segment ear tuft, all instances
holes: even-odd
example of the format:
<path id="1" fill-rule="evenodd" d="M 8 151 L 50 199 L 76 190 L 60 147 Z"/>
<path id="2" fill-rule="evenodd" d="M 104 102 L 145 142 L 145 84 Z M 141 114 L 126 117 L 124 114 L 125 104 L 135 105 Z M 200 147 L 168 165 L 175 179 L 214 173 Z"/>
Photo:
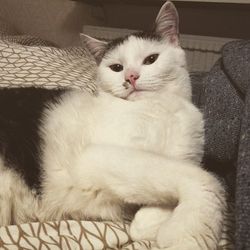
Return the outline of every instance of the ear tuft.
<path id="1" fill-rule="evenodd" d="M 101 60 L 106 48 L 107 44 L 107 42 L 99 40 L 85 34 L 80 34 L 80 38 L 82 42 L 86 45 L 91 54 L 94 56 L 95 60 L 99 63 Z"/>
<path id="2" fill-rule="evenodd" d="M 177 46 L 179 43 L 179 20 L 178 13 L 173 3 L 169 1 L 167 1 L 161 8 L 157 16 L 155 23 L 155 32 L 161 36 L 161 37 L 166 39 Z"/>

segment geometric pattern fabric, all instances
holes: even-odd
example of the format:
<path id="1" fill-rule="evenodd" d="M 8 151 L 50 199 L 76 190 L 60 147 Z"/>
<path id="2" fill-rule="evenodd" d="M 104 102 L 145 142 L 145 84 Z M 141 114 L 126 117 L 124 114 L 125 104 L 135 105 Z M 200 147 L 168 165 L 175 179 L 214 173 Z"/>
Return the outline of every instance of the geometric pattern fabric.
<path id="1" fill-rule="evenodd" d="M 37 46 L 38 40 L 33 38 L 36 46 L 27 46 L 14 43 L 8 39 L 0 41 L 0 87 L 24 87 L 33 86 L 49 88 L 67 87 L 74 88 L 85 89 L 91 92 L 94 92 L 96 88 L 94 82 L 96 70 L 96 65 L 93 59 L 88 52 L 83 48 L 76 48 L 61 49 L 53 47 Z M 32 38 L 26 39 L 26 41 L 32 42 Z M 24 42 L 23 37 L 20 42 Z"/>

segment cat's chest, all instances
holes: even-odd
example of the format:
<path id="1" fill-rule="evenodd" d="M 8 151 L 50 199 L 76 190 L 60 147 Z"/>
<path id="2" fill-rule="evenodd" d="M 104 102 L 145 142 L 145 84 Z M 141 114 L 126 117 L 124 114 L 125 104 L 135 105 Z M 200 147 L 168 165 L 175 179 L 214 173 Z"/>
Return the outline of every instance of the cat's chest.
<path id="1" fill-rule="evenodd" d="M 170 112 L 158 101 L 140 101 L 142 102 L 133 103 L 119 102 L 111 106 L 108 105 L 103 109 L 103 113 L 98 117 L 92 134 L 93 138 L 92 139 L 94 143 L 107 144 L 126 146 L 158 152 L 165 150 L 168 139 L 168 134 L 170 131 L 170 126 L 173 118 Z"/>

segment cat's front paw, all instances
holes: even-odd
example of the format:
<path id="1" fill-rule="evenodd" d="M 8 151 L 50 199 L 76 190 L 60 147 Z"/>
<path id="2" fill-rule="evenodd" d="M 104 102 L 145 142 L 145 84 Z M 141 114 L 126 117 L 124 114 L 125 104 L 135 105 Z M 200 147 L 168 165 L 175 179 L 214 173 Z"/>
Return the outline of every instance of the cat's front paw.
<path id="1" fill-rule="evenodd" d="M 172 210 L 167 208 L 157 207 L 142 207 L 136 214 L 134 219 L 131 224 L 130 229 L 130 235 L 132 239 L 137 241 L 142 240 L 155 240 L 159 229 L 161 225 L 164 221 L 168 220 L 172 213 Z"/>
<path id="2" fill-rule="evenodd" d="M 195 239 L 190 237 L 191 238 L 179 239 L 180 240 L 175 242 L 167 240 L 166 242 L 166 239 L 157 239 L 157 247 L 152 248 L 152 250 L 206 250 L 210 250 L 210 248 L 203 248 Z M 168 244 L 168 248 L 167 246 Z M 215 250 L 214 248 L 213 250 Z M 171 245 L 170 243 L 171 242 Z"/>
<path id="3" fill-rule="evenodd" d="M 186 228 L 182 223 L 171 225 L 171 227 L 168 226 L 168 222 L 164 222 L 159 229 L 156 239 L 157 246 L 159 249 L 174 250 L 213 250 L 217 249 L 217 240 L 211 232 L 205 229 L 200 227 L 198 222 L 196 230 L 190 228 Z"/>
<path id="4" fill-rule="evenodd" d="M 185 240 L 180 243 L 176 245 L 169 247 L 165 248 L 167 247 L 160 247 L 156 246 L 151 248 L 151 250 L 203 250 L 205 249 L 200 246 L 199 246 L 195 243 L 189 240 Z"/>

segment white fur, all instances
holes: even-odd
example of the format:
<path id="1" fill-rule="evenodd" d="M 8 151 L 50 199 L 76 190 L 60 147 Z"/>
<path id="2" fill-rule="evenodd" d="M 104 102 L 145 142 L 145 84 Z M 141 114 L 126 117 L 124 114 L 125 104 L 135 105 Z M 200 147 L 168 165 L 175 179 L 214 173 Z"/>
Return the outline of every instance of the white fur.
<path id="1" fill-rule="evenodd" d="M 29 208 L 26 213 L 15 212 L 14 222 L 24 222 L 37 217 L 40 221 L 66 218 L 81 219 L 86 218 L 112 220 L 121 219 L 123 207 L 128 203 L 150 206 L 138 211 L 131 227 L 131 234 L 134 239 L 156 238 L 158 247 L 183 250 L 208 249 L 216 249 L 216 243 L 220 236 L 224 207 L 224 190 L 217 179 L 200 167 L 204 141 L 202 115 L 191 103 L 191 89 L 188 74 L 185 68 L 185 55 L 181 48 L 165 41 L 149 41 L 132 36 L 116 48 L 107 53 L 99 66 L 98 79 L 100 90 L 98 98 L 76 90 L 64 95 L 61 103 L 50 107 L 44 116 L 41 132 L 45 141 L 42 158 L 44 171 L 42 195 L 40 200 L 35 200 L 34 196 L 14 174 L 6 171 L 1 178 L 8 178 L 13 183 L 0 190 L 0 196 L 16 202 L 19 209 L 23 201 L 18 201 L 16 190 L 8 191 L 13 197 L 9 198 L 3 193 L 15 183 L 20 190 L 24 190 Z M 121 62 L 125 70 L 130 68 L 139 72 L 140 77 L 137 81 L 137 88 L 142 91 L 131 94 L 132 88 L 124 89 L 124 72 L 112 72 L 108 65 Z M 152 53 L 160 53 L 159 58 L 151 65 L 143 65 L 142 61 Z M 3 218 L 9 208 L 3 206 L 1 210 L 1 224 L 10 222 L 9 217 Z"/>
<path id="2" fill-rule="evenodd" d="M 131 225 L 130 226 L 130 233 L 135 240 L 155 240 L 159 229 L 159 225 L 161 225 L 164 221 L 168 221 L 171 217 L 173 212 L 173 207 L 154 207 L 148 206 L 150 207 L 143 207 L 137 212 L 133 221 Z"/>
<path id="3" fill-rule="evenodd" d="M 210 249 L 214 249 L 216 240 L 204 243 L 201 238 L 212 234 L 211 229 L 218 238 L 221 228 L 222 212 L 224 208 L 224 192 L 217 179 L 199 167 L 203 144 L 203 123 L 201 114 L 189 101 L 176 95 L 166 93 L 132 102 L 116 98 L 108 94 L 102 93 L 96 98 L 79 92 L 73 92 L 64 98 L 63 102 L 48 113 L 44 122 L 45 126 L 43 131 L 46 143 L 44 150 L 44 162 L 45 170 L 43 203 L 41 209 L 40 219 L 58 219 L 70 216 L 75 219 L 90 218 L 98 218 L 115 220 L 121 218 L 121 209 L 124 203 L 131 203 L 149 205 L 178 205 L 173 211 L 172 220 L 167 220 L 164 227 L 159 223 L 158 227 L 152 228 L 152 235 L 158 229 L 157 242 L 160 247 L 165 247 L 183 244 L 190 238 L 194 237 L 193 249 L 200 249 L 200 245 L 209 245 Z M 133 239 L 140 239 L 146 232 L 141 230 L 142 235 L 134 234 L 131 230 Z M 142 223 L 148 223 L 150 217 L 143 221 L 137 220 L 140 228 Z M 135 220 L 133 227 L 138 227 Z M 145 230 L 150 227 L 145 226 Z"/>
<path id="4" fill-rule="evenodd" d="M 7 225 L 14 223 L 21 223 L 25 221 L 32 221 L 37 220 L 36 213 L 39 207 L 39 200 L 35 196 L 35 192 L 29 189 L 25 184 L 22 178 L 13 171 L 7 168 L 0 157 L 0 184 L 1 182 L 0 189 L 0 226 Z"/>

